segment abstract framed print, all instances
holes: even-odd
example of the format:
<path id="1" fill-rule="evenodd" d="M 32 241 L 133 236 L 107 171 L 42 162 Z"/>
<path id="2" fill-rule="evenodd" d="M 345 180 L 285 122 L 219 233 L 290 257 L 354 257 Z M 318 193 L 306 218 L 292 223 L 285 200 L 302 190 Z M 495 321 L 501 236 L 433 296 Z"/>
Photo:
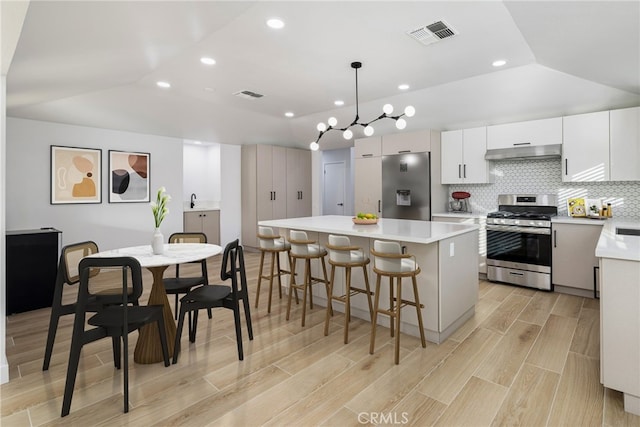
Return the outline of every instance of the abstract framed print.
<path id="1" fill-rule="evenodd" d="M 50 204 L 86 204 L 102 202 L 102 184 L 101 180 L 102 170 L 102 149 L 68 147 L 51 145 L 51 151 Z"/>
<path id="2" fill-rule="evenodd" d="M 113 150 L 109 150 L 109 203 L 116 203 L 145 202 L 150 202 L 150 153 L 144 153 L 119 151 Z"/>

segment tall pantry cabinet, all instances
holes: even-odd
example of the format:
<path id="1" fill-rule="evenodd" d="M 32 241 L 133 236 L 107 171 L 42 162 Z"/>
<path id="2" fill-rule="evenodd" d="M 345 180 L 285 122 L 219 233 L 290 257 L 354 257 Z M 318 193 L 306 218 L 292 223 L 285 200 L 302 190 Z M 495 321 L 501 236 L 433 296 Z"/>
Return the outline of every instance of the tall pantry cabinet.
<path id="1" fill-rule="evenodd" d="M 258 247 L 257 233 L 258 229 L 257 223 L 262 220 L 279 219 L 297 216 L 311 216 L 311 155 L 310 151 L 267 145 L 243 145 L 241 153 L 242 157 L 241 161 L 242 223 L 242 244 L 251 247 Z"/>

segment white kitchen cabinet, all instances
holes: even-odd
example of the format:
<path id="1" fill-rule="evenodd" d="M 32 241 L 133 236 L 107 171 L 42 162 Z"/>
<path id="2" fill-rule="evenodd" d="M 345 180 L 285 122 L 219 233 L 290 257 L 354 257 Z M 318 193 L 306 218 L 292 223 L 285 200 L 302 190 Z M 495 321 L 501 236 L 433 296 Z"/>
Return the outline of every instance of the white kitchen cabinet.
<path id="1" fill-rule="evenodd" d="M 430 152 L 431 150 L 431 131 L 427 129 L 421 131 L 392 134 L 382 136 L 382 155 L 391 155 L 407 153 Z"/>
<path id="2" fill-rule="evenodd" d="M 563 122 L 561 117 L 553 118 L 488 126 L 487 129 L 487 149 L 493 149 L 512 148 L 522 146 L 535 146 L 557 144 L 563 144 Z"/>
<path id="3" fill-rule="evenodd" d="M 562 180 L 566 182 L 599 181 L 610 181 L 609 148 L 609 111 L 597 112 L 563 117 L 563 123 Z"/>
<path id="4" fill-rule="evenodd" d="M 603 221 L 593 219 L 593 224 L 576 224 L 552 222 L 552 281 L 556 291 L 575 294 L 591 298 L 594 294 L 594 279 L 594 267 L 598 266 L 598 259 L 595 255 L 596 246 L 602 230 Z"/>
<path id="5" fill-rule="evenodd" d="M 380 136 L 376 137 L 372 137 L 366 138 L 356 139 L 354 143 L 354 156 L 356 159 L 360 158 L 373 157 L 380 157 L 382 152 L 382 140 Z"/>
<path id="6" fill-rule="evenodd" d="M 366 157 L 362 158 L 355 158 L 354 163 L 354 178 L 355 182 L 354 191 L 355 200 L 354 207 L 354 212 L 371 213 L 381 216 L 382 186 L 382 161 L 381 157 Z"/>
<path id="7" fill-rule="evenodd" d="M 218 210 L 206 210 L 204 211 L 186 211 L 183 215 L 183 228 L 185 232 L 203 232 L 207 237 L 207 243 L 220 245 L 220 214 Z"/>
<path id="8" fill-rule="evenodd" d="M 442 137 L 441 171 L 443 184 L 458 184 L 463 183 L 472 184 L 487 183 L 491 182 L 490 163 L 484 158 L 486 150 L 486 144 L 487 140 L 486 127 L 475 128 L 443 132 Z"/>
<path id="9" fill-rule="evenodd" d="M 311 152 L 306 150 L 287 148 L 286 153 L 286 218 L 311 216 L 312 207 L 311 198 Z"/>
<path id="10" fill-rule="evenodd" d="M 448 214 L 433 214 L 431 221 L 436 222 L 444 222 L 479 225 L 478 258 L 478 273 L 487 274 L 486 255 L 487 257 L 486 238 L 486 216 L 480 215 Z"/>
<path id="11" fill-rule="evenodd" d="M 287 214 L 286 191 L 287 177 L 286 148 L 267 145 L 243 145 L 241 162 L 242 172 L 241 186 L 242 196 L 242 240 L 244 245 L 258 247 L 257 234 L 257 223 L 262 220 L 286 218 Z"/>
<path id="12" fill-rule="evenodd" d="M 640 279 L 640 262 L 628 260 L 608 258 L 600 258 L 600 275 L 602 284 L 600 295 L 600 347 L 601 381 L 604 386 L 624 393 L 624 410 L 640 416 Z"/>
<path id="13" fill-rule="evenodd" d="M 640 107 L 615 110 L 610 111 L 610 181 L 640 181 Z"/>

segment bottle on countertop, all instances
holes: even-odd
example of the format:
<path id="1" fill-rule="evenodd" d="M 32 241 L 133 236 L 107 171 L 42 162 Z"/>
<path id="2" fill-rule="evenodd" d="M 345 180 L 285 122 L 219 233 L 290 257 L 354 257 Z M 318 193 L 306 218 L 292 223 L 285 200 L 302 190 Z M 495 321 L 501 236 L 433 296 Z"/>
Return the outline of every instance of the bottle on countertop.
<path id="1" fill-rule="evenodd" d="M 607 203 L 607 214 L 606 216 L 610 218 L 612 217 L 612 205 L 611 203 Z"/>
<path id="2" fill-rule="evenodd" d="M 608 211 L 606 206 L 604 206 L 603 208 L 602 206 L 601 215 L 599 215 L 603 218 L 607 218 L 608 216 Z"/>

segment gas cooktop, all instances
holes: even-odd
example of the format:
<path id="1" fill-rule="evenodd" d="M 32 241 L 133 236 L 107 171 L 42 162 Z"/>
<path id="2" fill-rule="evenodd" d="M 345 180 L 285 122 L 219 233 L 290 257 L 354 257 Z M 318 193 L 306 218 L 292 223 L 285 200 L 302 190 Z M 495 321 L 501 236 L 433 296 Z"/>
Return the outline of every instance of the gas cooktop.
<path id="1" fill-rule="evenodd" d="M 499 210 L 501 211 L 492 212 L 487 214 L 487 218 L 494 218 L 517 219 L 525 219 L 546 220 L 550 220 L 552 216 L 556 216 L 556 213 L 544 213 L 528 211 L 520 212 L 514 212 L 506 210 Z"/>

